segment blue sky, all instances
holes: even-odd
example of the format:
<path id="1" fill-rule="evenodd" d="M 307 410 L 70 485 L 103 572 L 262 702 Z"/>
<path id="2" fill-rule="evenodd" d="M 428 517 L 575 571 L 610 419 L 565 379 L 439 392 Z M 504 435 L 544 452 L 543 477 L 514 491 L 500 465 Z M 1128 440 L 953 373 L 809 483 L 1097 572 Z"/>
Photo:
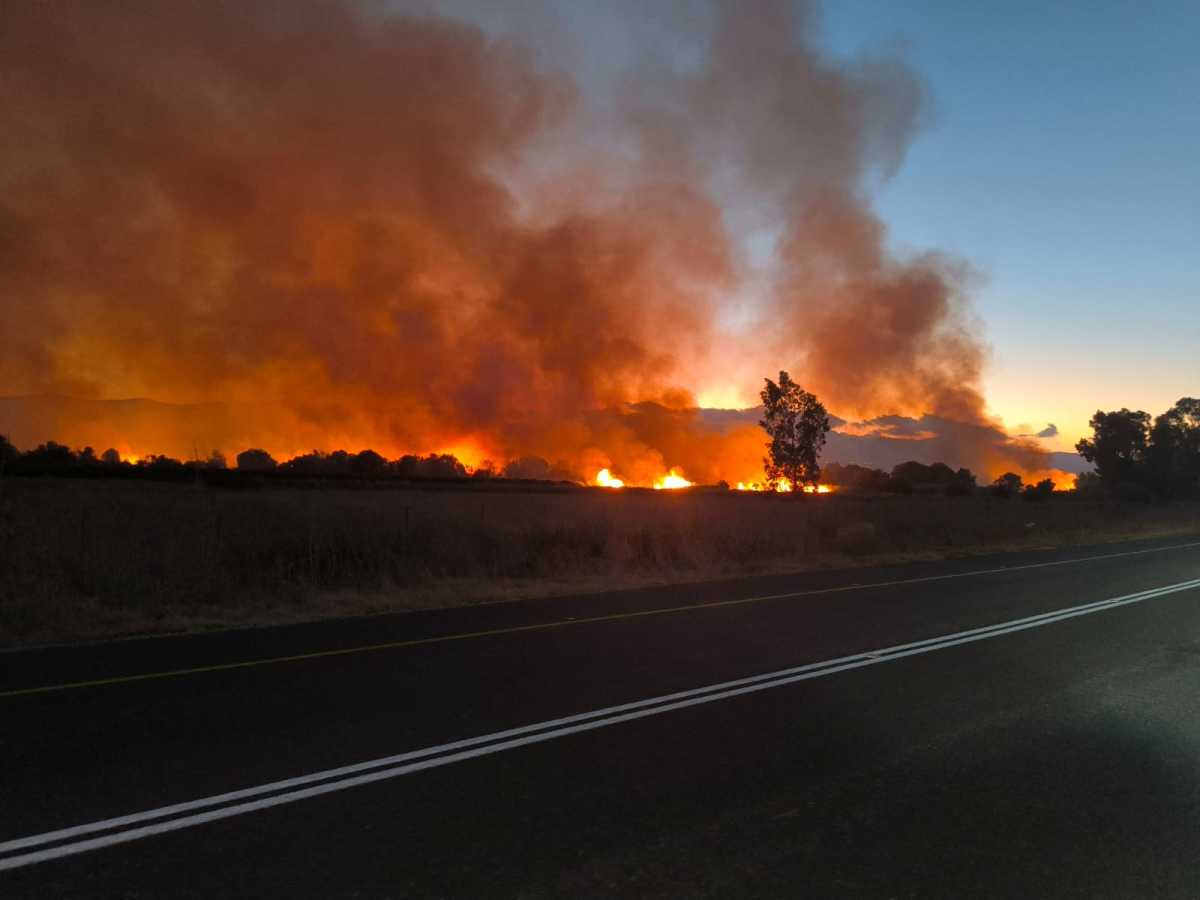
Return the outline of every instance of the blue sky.
<path id="1" fill-rule="evenodd" d="M 844 0 L 824 7 L 824 30 L 833 51 L 847 55 L 865 46 L 899 41 L 931 88 L 937 111 L 932 125 L 916 142 L 898 176 L 878 189 L 879 210 L 898 249 L 938 247 L 967 258 L 984 277 L 974 296 L 992 352 L 986 383 L 989 405 L 1010 424 L 1055 422 L 1064 432 L 1063 444 L 1078 437 L 1094 408 L 1126 405 L 1159 412 L 1180 396 L 1200 392 L 1200 172 L 1200 3 L 980 3 Z"/>

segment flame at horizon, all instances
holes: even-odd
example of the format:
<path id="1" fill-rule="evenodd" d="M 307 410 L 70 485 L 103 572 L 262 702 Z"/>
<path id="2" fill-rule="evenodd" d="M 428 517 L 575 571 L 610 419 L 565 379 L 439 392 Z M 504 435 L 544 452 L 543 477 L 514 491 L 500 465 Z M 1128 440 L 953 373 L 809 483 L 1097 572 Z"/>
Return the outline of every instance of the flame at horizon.
<path id="1" fill-rule="evenodd" d="M 598 486 L 606 488 L 620 488 L 624 487 L 624 481 L 612 475 L 609 469 L 603 468 L 597 472 L 594 483 Z"/>
<path id="2" fill-rule="evenodd" d="M 654 490 L 673 490 L 692 487 L 694 483 L 686 479 L 678 468 L 672 468 L 669 472 L 654 481 L 653 486 Z"/>

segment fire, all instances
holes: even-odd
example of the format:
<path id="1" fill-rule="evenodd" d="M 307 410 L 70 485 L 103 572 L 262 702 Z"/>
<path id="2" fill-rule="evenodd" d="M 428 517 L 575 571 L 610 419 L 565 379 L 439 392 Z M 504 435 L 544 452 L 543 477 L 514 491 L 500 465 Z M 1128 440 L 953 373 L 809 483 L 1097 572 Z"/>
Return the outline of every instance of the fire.
<path id="1" fill-rule="evenodd" d="M 690 487 L 694 484 L 685 478 L 678 468 L 672 468 L 666 475 L 662 476 L 655 481 L 653 485 L 654 489 L 658 490 L 663 489 L 678 489 Z"/>
<path id="2" fill-rule="evenodd" d="M 437 454 L 448 454 L 453 456 L 461 462 L 466 467 L 471 470 L 476 469 L 484 460 L 489 455 L 479 444 L 469 439 L 465 439 L 442 447 L 432 451 Z"/>
<path id="3" fill-rule="evenodd" d="M 826 484 L 818 484 L 816 485 L 805 485 L 802 489 L 803 493 L 814 494 L 828 494 L 834 492 L 834 486 Z M 736 486 L 736 490 L 759 492 L 771 489 L 758 482 L 745 483 L 739 481 Z M 793 491 L 793 486 L 789 479 L 783 478 L 776 484 L 775 491 L 784 493 Z"/>
<path id="4" fill-rule="evenodd" d="M 122 442 L 115 447 L 122 462 L 136 465 L 141 461 L 146 454 L 133 451 L 129 444 Z"/>
<path id="5" fill-rule="evenodd" d="M 614 477 L 608 468 L 602 468 L 597 473 L 595 479 L 595 485 L 607 488 L 620 488 L 624 487 L 624 480 Z"/>
<path id="6" fill-rule="evenodd" d="M 655 479 L 652 486 L 656 490 L 666 489 L 670 490 L 686 488 L 693 486 L 693 482 L 685 478 L 681 470 L 675 466 L 665 474 Z M 609 468 L 602 468 L 596 474 L 592 484 L 600 487 L 611 488 L 625 488 L 625 480 L 614 476 Z"/>

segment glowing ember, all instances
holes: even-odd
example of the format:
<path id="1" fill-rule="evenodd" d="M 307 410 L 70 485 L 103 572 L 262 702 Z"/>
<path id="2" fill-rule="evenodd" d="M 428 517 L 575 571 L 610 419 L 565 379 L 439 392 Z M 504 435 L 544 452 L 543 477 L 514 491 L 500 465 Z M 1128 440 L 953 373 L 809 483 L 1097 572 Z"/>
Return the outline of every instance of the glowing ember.
<path id="1" fill-rule="evenodd" d="M 653 486 L 655 490 L 666 489 L 678 489 L 691 487 L 693 483 L 689 480 L 685 479 L 677 468 L 672 468 L 669 473 L 661 477 L 655 481 Z"/>
<path id="2" fill-rule="evenodd" d="M 613 476 L 608 468 L 603 468 L 597 472 L 594 483 L 598 486 L 609 488 L 622 488 L 624 485 L 624 481 Z"/>

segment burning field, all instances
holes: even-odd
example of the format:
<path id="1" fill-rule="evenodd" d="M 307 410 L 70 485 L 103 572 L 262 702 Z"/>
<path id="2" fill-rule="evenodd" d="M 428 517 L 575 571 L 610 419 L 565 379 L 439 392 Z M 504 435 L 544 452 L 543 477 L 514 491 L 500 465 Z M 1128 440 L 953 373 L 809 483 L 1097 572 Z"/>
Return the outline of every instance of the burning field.
<path id="1" fill-rule="evenodd" d="M 898 438 L 895 421 L 934 423 L 943 461 L 986 475 L 1043 473 L 1051 462 L 1034 441 L 1010 436 L 989 419 L 980 387 L 985 348 L 971 322 L 968 266 L 934 252 L 895 256 L 869 199 L 871 184 L 895 171 L 928 115 L 924 86 L 902 57 L 890 52 L 839 60 L 820 50 L 815 16 L 783 3 L 758 3 L 752 16 L 731 4 L 629 18 L 628 62 L 609 80 L 569 71 L 570 48 L 557 30 L 486 31 L 476 24 L 393 7 L 328 0 L 157 1 L 114 4 L 10 4 L 0 36 L 0 95 L 7 115 L 0 141 L 0 286 L 6 325 L 0 337 L 0 383 L 12 397 L 0 426 L 18 444 L 51 439 L 139 456 L 264 448 L 281 459 L 316 449 L 454 455 L 470 467 L 536 457 L 582 483 L 670 488 L 694 484 L 762 485 L 763 438 L 752 417 L 715 416 L 709 406 L 750 406 L 763 377 L 786 367 L 842 419 L 841 435 Z M 50 427 L 38 432 L 31 397 L 58 402 Z M 139 413 L 95 415 L 121 398 L 151 398 Z M 702 53 L 680 53 L 680 34 Z"/>

